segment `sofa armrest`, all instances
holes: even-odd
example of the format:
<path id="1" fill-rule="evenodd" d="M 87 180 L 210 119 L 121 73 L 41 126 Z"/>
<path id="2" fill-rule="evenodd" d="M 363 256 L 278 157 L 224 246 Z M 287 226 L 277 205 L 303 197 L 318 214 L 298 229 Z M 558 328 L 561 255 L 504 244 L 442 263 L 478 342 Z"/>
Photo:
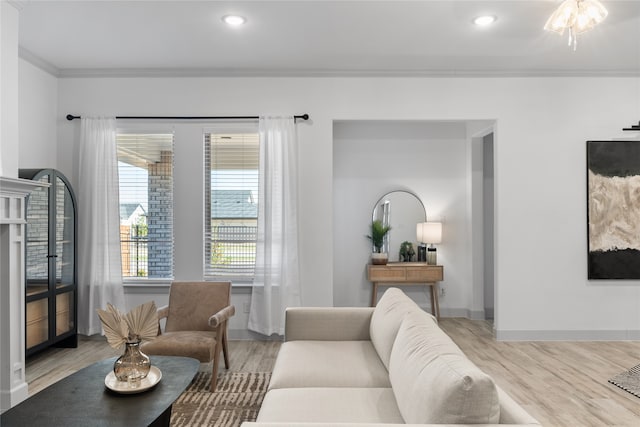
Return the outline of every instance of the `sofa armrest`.
<path id="1" fill-rule="evenodd" d="M 533 425 L 539 425 L 538 421 L 527 412 L 517 403 L 503 390 L 496 384 L 500 407 L 500 416 L 499 423 L 504 424 Z"/>
<path id="2" fill-rule="evenodd" d="M 285 341 L 304 340 L 340 341 L 359 340 L 370 340 L 369 330 L 371 318 L 374 308 L 348 307 L 319 308 L 313 307 L 296 307 L 287 309 L 285 315 Z"/>

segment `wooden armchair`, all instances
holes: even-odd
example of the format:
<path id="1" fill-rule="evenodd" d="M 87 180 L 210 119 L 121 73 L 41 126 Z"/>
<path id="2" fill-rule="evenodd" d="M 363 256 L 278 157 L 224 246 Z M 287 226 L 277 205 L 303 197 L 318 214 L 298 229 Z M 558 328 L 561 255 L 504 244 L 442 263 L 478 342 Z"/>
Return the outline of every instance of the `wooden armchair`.
<path id="1" fill-rule="evenodd" d="M 162 333 L 159 323 L 159 335 L 153 340 L 144 342 L 141 347 L 142 351 L 150 355 L 159 355 L 193 357 L 203 363 L 213 362 L 211 384 L 210 391 L 214 392 L 216 388 L 220 351 L 224 356 L 226 369 L 230 368 L 227 341 L 227 320 L 235 314 L 235 307 L 230 304 L 231 282 L 173 282 L 171 285 L 168 305 L 157 310 L 159 320 L 166 318 L 165 329 Z"/>

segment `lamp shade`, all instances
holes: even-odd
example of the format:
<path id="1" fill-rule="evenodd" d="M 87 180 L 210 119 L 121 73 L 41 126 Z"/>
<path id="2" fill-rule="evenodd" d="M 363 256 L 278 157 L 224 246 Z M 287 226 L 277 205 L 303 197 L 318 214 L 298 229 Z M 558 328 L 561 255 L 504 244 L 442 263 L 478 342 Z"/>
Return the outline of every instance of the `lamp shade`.
<path id="1" fill-rule="evenodd" d="M 426 222 L 422 223 L 418 223 L 416 228 L 417 234 L 417 240 L 422 243 L 426 243 L 431 244 L 441 243 L 442 239 L 442 223 L 438 222 Z"/>

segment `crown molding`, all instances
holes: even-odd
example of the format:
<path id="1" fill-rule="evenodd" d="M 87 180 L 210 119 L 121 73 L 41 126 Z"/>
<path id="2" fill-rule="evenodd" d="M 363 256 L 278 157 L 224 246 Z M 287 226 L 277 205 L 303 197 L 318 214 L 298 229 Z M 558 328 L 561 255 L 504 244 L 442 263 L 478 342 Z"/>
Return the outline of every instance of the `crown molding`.
<path id="1" fill-rule="evenodd" d="M 16 10 L 20 11 L 24 8 L 28 1 L 29 0 L 6 0 L 7 3 L 13 6 Z"/>
<path id="2" fill-rule="evenodd" d="M 479 77 L 486 78 L 551 77 L 640 77 L 640 69 L 634 70 L 591 70 L 583 69 L 561 70 L 546 69 L 520 70 L 355 70 L 279 69 L 230 69 L 196 68 L 107 68 L 85 69 L 56 69 L 58 78 L 147 78 L 196 77 L 254 77 L 291 78 L 300 77 L 304 78 L 323 77 L 375 77 L 456 78 L 466 78 Z"/>
<path id="3" fill-rule="evenodd" d="M 235 77 L 304 78 L 333 77 L 338 78 L 351 77 L 355 78 L 372 77 L 407 78 L 496 78 L 541 77 L 640 77 L 640 69 L 606 70 L 574 69 L 565 70 L 543 69 L 526 69 L 512 70 L 506 69 L 484 70 L 480 69 L 446 70 L 426 69 L 422 70 L 356 69 L 304 69 L 214 68 L 61 68 L 57 67 L 26 49 L 19 47 L 18 53 L 19 57 L 48 73 L 59 78 L 148 78 Z"/>
<path id="4" fill-rule="evenodd" d="M 24 60 L 46 72 L 56 77 L 60 77 L 60 70 L 52 64 L 27 50 L 19 46 L 18 49 L 18 57 Z"/>

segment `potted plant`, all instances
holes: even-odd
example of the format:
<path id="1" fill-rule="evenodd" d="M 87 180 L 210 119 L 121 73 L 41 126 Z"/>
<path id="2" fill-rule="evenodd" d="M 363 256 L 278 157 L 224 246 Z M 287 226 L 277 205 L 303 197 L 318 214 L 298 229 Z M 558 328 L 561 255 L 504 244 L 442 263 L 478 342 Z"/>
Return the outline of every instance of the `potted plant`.
<path id="1" fill-rule="evenodd" d="M 388 258 L 388 254 L 381 251 L 384 244 L 384 238 L 391 228 L 390 226 L 386 226 L 379 220 L 374 220 L 371 224 L 371 234 L 367 236 L 372 242 L 375 249 L 371 256 L 372 264 L 379 265 L 383 265 L 387 264 Z"/>
<path id="2" fill-rule="evenodd" d="M 401 245 L 400 247 L 399 256 L 399 260 L 402 262 L 410 262 L 412 261 L 415 254 L 415 251 L 412 243 L 408 241 L 404 241 Z"/>

